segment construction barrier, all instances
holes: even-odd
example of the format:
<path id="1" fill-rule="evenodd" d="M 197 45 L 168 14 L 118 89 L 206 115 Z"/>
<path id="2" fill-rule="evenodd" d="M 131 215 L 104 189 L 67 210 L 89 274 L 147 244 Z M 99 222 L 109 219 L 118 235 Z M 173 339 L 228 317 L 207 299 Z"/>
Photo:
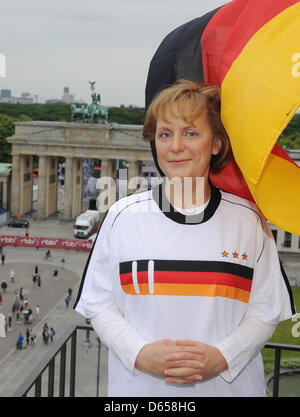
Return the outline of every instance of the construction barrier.
<path id="1" fill-rule="evenodd" d="M 90 251 L 93 245 L 92 241 L 73 239 L 56 238 L 48 237 L 29 237 L 6 235 L 0 235 L 0 246 L 31 247 L 39 248 L 56 249 L 75 250 L 86 251 Z"/>

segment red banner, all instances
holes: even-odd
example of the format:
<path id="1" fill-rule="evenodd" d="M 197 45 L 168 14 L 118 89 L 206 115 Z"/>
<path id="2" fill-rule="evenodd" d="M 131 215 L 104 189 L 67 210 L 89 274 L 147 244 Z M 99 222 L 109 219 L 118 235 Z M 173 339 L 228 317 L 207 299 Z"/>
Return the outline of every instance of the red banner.
<path id="1" fill-rule="evenodd" d="M 87 240 L 71 239 L 56 238 L 46 237 L 38 237 L 40 238 L 32 237 L 28 237 L 5 235 L 0 235 L 0 246 L 12 246 L 31 247 L 35 247 L 51 249 L 60 249 L 73 250 L 90 251 L 93 245 L 93 242 Z"/>

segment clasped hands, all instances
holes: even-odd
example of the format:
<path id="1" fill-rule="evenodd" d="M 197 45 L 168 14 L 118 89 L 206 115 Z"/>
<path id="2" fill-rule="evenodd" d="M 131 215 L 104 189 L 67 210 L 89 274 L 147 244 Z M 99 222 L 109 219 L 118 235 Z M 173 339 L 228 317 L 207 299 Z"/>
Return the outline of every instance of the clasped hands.
<path id="1" fill-rule="evenodd" d="M 159 341 L 147 344 L 142 348 L 136 358 L 135 367 L 139 370 L 158 376 L 165 378 L 166 382 L 181 385 L 194 384 L 197 382 L 206 380 L 216 375 L 225 370 L 228 366 L 225 359 L 219 350 L 214 346 L 190 340 L 176 340 L 175 342 L 168 339 L 164 339 Z"/>

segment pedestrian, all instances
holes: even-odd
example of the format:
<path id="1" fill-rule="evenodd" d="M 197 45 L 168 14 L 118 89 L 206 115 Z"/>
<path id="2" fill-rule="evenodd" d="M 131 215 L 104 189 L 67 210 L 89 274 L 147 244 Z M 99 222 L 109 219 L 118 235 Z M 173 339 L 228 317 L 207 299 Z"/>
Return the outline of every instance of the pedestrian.
<path id="1" fill-rule="evenodd" d="M 26 330 L 26 345 L 29 346 L 30 338 L 30 331 L 28 327 Z"/>
<path id="2" fill-rule="evenodd" d="M 12 311 L 13 317 L 15 317 L 17 308 L 16 307 L 16 303 L 14 302 L 12 306 Z"/>
<path id="3" fill-rule="evenodd" d="M 65 261 L 65 260 L 63 257 L 61 260 L 61 268 L 64 269 Z"/>
<path id="4" fill-rule="evenodd" d="M 29 324 L 32 324 L 33 322 L 33 317 L 32 308 L 30 307 L 28 308 L 29 314 Z"/>
<path id="5" fill-rule="evenodd" d="M 46 322 L 43 327 L 42 335 L 44 344 L 46 345 L 48 344 L 49 336 L 49 330 Z"/>
<path id="6" fill-rule="evenodd" d="M 247 200 L 216 188 L 210 181 L 210 173 L 219 173 L 232 157 L 229 139 L 221 120 L 221 101 L 219 88 L 188 81 L 180 81 L 157 94 L 147 112 L 143 133 L 144 138 L 150 141 L 157 157 L 157 166 L 163 174 L 162 181 L 156 188 L 122 198 L 110 207 L 102 224 L 92 253 L 87 263 L 75 305 L 76 310 L 90 320 L 98 336 L 110 348 L 108 396 L 226 397 L 249 396 L 265 396 L 265 378 L 260 350 L 272 335 L 278 322 L 292 317 L 295 311 L 289 285 L 282 273 L 275 243 L 267 222 L 256 206 Z"/>
<path id="7" fill-rule="evenodd" d="M 67 308 L 69 307 L 69 303 L 71 298 L 70 295 L 67 295 L 65 299 L 65 303 Z"/>
<path id="8" fill-rule="evenodd" d="M 6 293 L 7 285 L 7 283 L 4 279 L 1 284 L 1 287 L 4 295 Z"/>
<path id="9" fill-rule="evenodd" d="M 26 308 L 24 311 L 24 325 L 28 325 L 29 323 L 29 314 L 30 314 L 28 309 Z"/>
<path id="10" fill-rule="evenodd" d="M 20 308 L 20 304 L 19 297 L 16 293 L 15 295 L 14 302 L 16 309 L 17 310 L 21 309 Z"/>
<path id="11" fill-rule="evenodd" d="M 31 346 L 35 346 L 35 341 L 36 335 L 34 333 L 32 329 L 30 331 L 30 342 Z"/>
<path id="12" fill-rule="evenodd" d="M 22 334 L 23 333 L 20 333 L 17 340 L 17 348 L 18 350 L 22 350 L 24 338 Z"/>
<path id="13" fill-rule="evenodd" d="M 53 273 L 53 277 L 55 281 L 58 281 L 58 271 L 56 268 Z"/>
<path id="14" fill-rule="evenodd" d="M 19 294 L 19 298 L 22 302 L 24 300 L 23 289 L 23 287 L 20 287 Z"/>
<path id="15" fill-rule="evenodd" d="M 39 320 L 40 318 L 40 309 L 39 305 L 37 305 L 35 310 L 36 314 L 36 319 Z"/>
<path id="16" fill-rule="evenodd" d="M 41 278 L 39 274 L 36 276 L 37 287 L 38 286 L 40 289 L 41 285 Z"/>
<path id="17" fill-rule="evenodd" d="M 44 336 L 44 341 L 45 345 L 48 345 L 49 337 L 49 333 L 48 329 L 46 329 L 44 330 L 44 334 L 43 338 Z"/>
<path id="18" fill-rule="evenodd" d="M 36 274 L 32 276 L 33 286 L 36 287 L 37 285 L 37 275 Z"/>
<path id="19" fill-rule="evenodd" d="M 73 292 L 72 288 L 68 288 L 68 294 L 70 297 L 71 299 L 72 294 L 72 290 Z"/>
<path id="20" fill-rule="evenodd" d="M 10 272 L 10 282 L 13 283 L 15 282 L 15 273 L 14 269 L 11 269 Z"/>
<path id="21" fill-rule="evenodd" d="M 50 339 L 52 344 L 53 342 L 53 338 L 55 334 L 55 332 L 52 326 L 50 329 Z"/>
<path id="22" fill-rule="evenodd" d="M 28 237 L 29 235 L 29 231 L 28 227 L 25 231 L 25 236 Z"/>
<path id="23" fill-rule="evenodd" d="M 2 253 L 1 257 L 2 265 L 6 264 L 5 263 L 5 258 L 6 258 L 4 254 Z"/>
<path id="24" fill-rule="evenodd" d="M 11 331 L 12 329 L 12 319 L 11 314 L 8 314 L 8 331 Z"/>
<path id="25" fill-rule="evenodd" d="M 40 244 L 40 240 L 37 238 L 35 242 L 36 250 L 39 250 Z"/>
<path id="26" fill-rule="evenodd" d="M 39 270 L 38 272 L 38 264 L 37 266 L 36 264 L 34 273 L 37 274 L 38 274 Z"/>

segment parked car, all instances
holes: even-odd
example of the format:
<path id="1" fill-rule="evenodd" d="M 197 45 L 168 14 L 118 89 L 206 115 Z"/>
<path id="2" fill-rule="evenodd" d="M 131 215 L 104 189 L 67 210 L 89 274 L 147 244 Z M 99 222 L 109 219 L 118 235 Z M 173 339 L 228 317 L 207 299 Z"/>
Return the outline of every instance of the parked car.
<path id="1" fill-rule="evenodd" d="M 13 227 L 28 228 L 30 224 L 27 220 L 23 219 L 17 220 L 18 219 L 13 219 L 9 221 L 8 226 L 9 227 Z"/>

